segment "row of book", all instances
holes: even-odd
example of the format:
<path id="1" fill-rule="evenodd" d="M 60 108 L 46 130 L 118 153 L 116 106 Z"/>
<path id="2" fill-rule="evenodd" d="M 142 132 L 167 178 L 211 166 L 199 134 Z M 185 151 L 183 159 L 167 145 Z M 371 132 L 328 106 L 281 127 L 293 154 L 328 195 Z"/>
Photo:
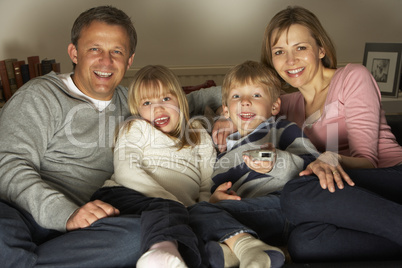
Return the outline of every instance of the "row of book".
<path id="1" fill-rule="evenodd" d="M 60 73 L 60 63 L 57 63 L 55 59 L 48 59 L 46 58 L 40 61 L 39 56 L 31 56 L 27 58 L 27 63 L 23 60 L 19 60 L 15 58 L 0 60 L 0 107 L 15 93 L 22 85 L 31 79 L 38 76 L 44 75 L 54 70 L 56 73 Z"/>

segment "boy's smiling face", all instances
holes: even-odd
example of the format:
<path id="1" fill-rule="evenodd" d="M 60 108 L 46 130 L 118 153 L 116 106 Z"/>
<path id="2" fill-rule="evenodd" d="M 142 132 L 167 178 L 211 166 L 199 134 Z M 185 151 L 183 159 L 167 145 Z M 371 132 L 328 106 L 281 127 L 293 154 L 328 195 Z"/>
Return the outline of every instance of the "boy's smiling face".
<path id="1" fill-rule="evenodd" d="M 241 136 L 245 136 L 253 131 L 263 122 L 273 115 L 279 114 L 280 106 L 280 99 L 272 101 L 268 90 L 259 85 L 250 84 L 236 87 L 231 89 L 227 99 L 227 105 L 223 105 L 223 110 L 226 117 L 231 119 L 237 128 Z"/>

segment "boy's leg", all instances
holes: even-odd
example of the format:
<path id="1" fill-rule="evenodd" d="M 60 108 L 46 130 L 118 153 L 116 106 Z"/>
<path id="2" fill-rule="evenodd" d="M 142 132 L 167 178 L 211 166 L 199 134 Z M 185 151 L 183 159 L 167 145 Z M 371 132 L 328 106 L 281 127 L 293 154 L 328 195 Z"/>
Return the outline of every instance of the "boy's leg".
<path id="1" fill-rule="evenodd" d="M 223 264 L 239 262 L 237 256 L 243 259 L 239 261 L 244 265 L 257 260 L 254 258 L 259 258 L 259 261 L 270 260 L 275 267 L 283 264 L 284 257 L 280 250 L 263 243 L 254 237 L 264 238 L 267 243 L 274 241 L 278 243 L 282 242 L 286 228 L 285 221 L 280 208 L 279 195 L 269 195 L 264 197 L 252 198 L 246 198 L 240 201 L 232 200 L 223 201 L 213 204 L 206 202 L 199 203 L 189 208 L 191 225 L 197 234 L 207 243 L 206 248 L 212 267 L 221 267 Z M 225 245 L 220 246 L 215 242 L 208 241 L 236 241 L 235 244 L 240 245 L 237 241 L 246 241 L 246 240 L 238 238 L 248 233 L 247 237 L 252 238 L 246 242 L 257 242 L 253 246 L 254 252 L 248 252 L 248 245 L 245 252 L 239 245 L 233 249 L 240 248 L 234 258 L 230 251 L 225 253 Z M 210 254 L 212 251 L 217 251 L 213 254 Z M 248 255 L 248 259 L 244 257 Z"/>
<path id="2" fill-rule="evenodd" d="M 280 244 L 287 238 L 288 226 L 281 209 L 280 204 L 280 197 L 275 193 L 270 195 L 253 198 L 245 198 L 239 201 L 235 200 L 225 200 L 213 204 L 206 202 L 201 202 L 189 208 L 190 218 L 190 224 L 203 241 L 222 241 L 239 232 L 247 232 L 255 236 L 268 243 Z"/>

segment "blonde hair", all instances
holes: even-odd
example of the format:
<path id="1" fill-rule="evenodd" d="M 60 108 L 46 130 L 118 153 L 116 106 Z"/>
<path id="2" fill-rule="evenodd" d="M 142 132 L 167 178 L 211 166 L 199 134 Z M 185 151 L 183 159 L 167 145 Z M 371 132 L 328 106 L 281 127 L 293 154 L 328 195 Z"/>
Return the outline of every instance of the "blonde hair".
<path id="1" fill-rule="evenodd" d="M 227 106 L 227 103 L 230 91 L 234 88 L 252 84 L 262 86 L 270 96 L 272 102 L 276 101 L 279 97 L 281 92 L 281 83 L 276 73 L 273 69 L 255 61 L 245 61 L 244 63 L 237 65 L 229 70 L 224 79 L 222 86 L 222 104 Z"/>
<path id="2" fill-rule="evenodd" d="M 308 10 L 304 8 L 296 6 L 292 7 L 290 6 L 285 9 L 277 13 L 270 21 L 265 30 L 261 53 L 261 62 L 267 66 L 273 68 L 272 55 L 272 45 L 276 44 L 283 33 L 289 31 L 290 26 L 297 24 L 304 26 L 310 31 L 311 35 L 315 40 L 318 46 L 323 48 L 325 51 L 325 56 L 321 59 L 323 66 L 327 68 L 336 69 L 337 65 L 336 52 L 333 42 L 325 30 L 316 16 Z M 278 30 L 275 37 L 273 35 L 273 30 Z"/>
<path id="3" fill-rule="evenodd" d="M 135 74 L 134 79 L 129 88 L 128 95 L 128 103 L 131 114 L 136 117 L 140 117 L 139 108 L 141 100 L 145 98 L 154 98 L 166 93 L 171 94 L 177 98 L 179 105 L 179 121 L 175 129 L 169 133 L 164 133 L 177 142 L 179 150 L 184 147 L 199 145 L 200 141 L 200 134 L 189 122 L 190 119 L 188 103 L 184 92 L 176 75 L 171 70 L 164 66 L 160 65 L 149 65 L 142 68 Z"/>

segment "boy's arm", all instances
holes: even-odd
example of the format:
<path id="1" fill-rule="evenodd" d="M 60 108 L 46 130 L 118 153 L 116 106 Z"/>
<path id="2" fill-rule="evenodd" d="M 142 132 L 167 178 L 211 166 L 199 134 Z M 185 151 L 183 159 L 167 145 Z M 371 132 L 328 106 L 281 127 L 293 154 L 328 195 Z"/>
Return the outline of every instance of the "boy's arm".
<path id="1" fill-rule="evenodd" d="M 297 177 L 299 173 L 307 167 L 307 165 L 314 161 L 319 154 L 315 147 L 298 126 L 293 123 L 289 123 L 282 131 L 278 131 L 275 133 L 281 133 L 276 137 L 278 141 L 276 145 L 276 161 L 275 165 L 269 174 L 275 177 L 281 177 L 292 178 Z"/>

